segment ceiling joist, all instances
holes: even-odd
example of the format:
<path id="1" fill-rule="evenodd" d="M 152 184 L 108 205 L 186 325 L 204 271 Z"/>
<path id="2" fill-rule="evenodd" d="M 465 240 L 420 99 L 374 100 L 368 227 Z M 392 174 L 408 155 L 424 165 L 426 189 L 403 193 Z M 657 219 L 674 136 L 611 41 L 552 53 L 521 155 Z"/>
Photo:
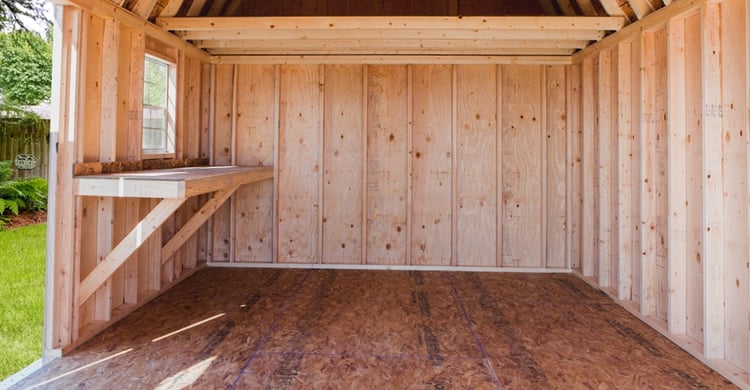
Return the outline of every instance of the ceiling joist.
<path id="1" fill-rule="evenodd" d="M 157 18 L 156 24 L 215 56 L 269 56 L 283 58 L 296 58 L 300 56 L 344 55 L 371 56 L 389 55 L 398 56 L 424 55 L 439 56 L 509 56 L 514 58 L 524 56 L 569 56 L 577 50 L 603 38 L 607 33 L 619 30 L 626 21 L 621 17 L 440 17 L 181 17 Z"/>
<path id="2" fill-rule="evenodd" d="M 525 17 L 519 16 L 503 17 L 426 17 L 416 17 L 203 17 L 157 18 L 156 24 L 168 30 L 176 31 L 181 30 L 187 31 L 256 30 L 325 30 L 329 31 L 359 29 L 365 30 L 384 29 L 398 30 L 441 29 L 486 30 L 606 30 L 617 31 L 626 23 L 622 17 Z"/>

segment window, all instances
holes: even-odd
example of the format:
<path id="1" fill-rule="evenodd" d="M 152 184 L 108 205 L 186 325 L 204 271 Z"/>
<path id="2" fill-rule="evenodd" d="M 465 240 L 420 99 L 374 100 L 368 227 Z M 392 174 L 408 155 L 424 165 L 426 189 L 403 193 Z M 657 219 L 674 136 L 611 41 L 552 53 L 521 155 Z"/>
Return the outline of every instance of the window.
<path id="1" fill-rule="evenodd" d="M 175 65 L 171 63 L 150 55 L 146 55 L 144 66 L 143 119 L 142 142 L 142 149 L 144 157 L 169 157 L 174 154 L 175 136 L 175 127 L 174 123 L 175 113 Z"/>

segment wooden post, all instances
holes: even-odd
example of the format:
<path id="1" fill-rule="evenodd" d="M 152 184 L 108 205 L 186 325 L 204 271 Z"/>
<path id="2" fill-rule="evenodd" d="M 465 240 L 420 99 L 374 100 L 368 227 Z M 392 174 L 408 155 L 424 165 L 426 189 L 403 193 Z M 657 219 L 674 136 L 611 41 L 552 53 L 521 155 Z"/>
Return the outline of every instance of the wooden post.
<path id="1" fill-rule="evenodd" d="M 594 208 L 595 166 L 595 146 L 594 142 L 595 112 L 595 94 L 594 63 L 593 58 L 586 58 L 583 63 L 582 81 L 583 91 L 583 110 L 582 114 L 583 122 L 583 150 L 582 154 L 583 166 L 582 237 L 582 274 L 586 277 L 594 277 L 597 254 L 595 252 L 595 221 Z"/>
<path id="2" fill-rule="evenodd" d="M 685 52 L 685 38 L 684 19 L 672 18 L 668 25 L 668 83 L 669 87 L 668 158 L 668 191 L 669 201 L 668 224 L 669 239 L 668 246 L 669 282 L 668 323 L 670 332 L 677 334 L 686 333 L 686 274 L 687 265 L 686 222 L 687 207 L 686 186 L 686 97 L 685 74 L 686 69 Z"/>
<path id="3" fill-rule="evenodd" d="M 596 154 L 598 158 L 599 185 L 599 212 L 598 216 L 599 222 L 599 241 L 598 260 L 599 264 L 598 283 L 601 288 L 612 287 L 612 260 L 613 256 L 611 245 L 614 241 L 612 239 L 613 212 L 611 208 L 612 200 L 612 160 L 611 139 L 613 122 L 611 113 L 613 106 L 611 101 L 612 91 L 612 68 L 611 61 L 612 53 L 608 51 L 599 52 L 599 63 L 598 82 L 599 86 L 598 103 L 598 115 L 599 119 L 597 129 L 599 142 Z"/>
<path id="4" fill-rule="evenodd" d="M 641 37 L 641 127 L 641 175 L 640 179 L 641 199 L 641 243 L 642 247 L 641 258 L 641 283 L 640 304 L 641 314 L 645 316 L 653 316 L 657 315 L 656 254 L 657 217 L 656 200 L 656 134 L 656 100 L 655 96 L 656 82 L 656 40 L 653 32 L 644 32 Z"/>
<path id="5" fill-rule="evenodd" d="M 60 354 L 55 351 L 73 342 L 74 312 L 78 307 L 75 295 L 74 277 L 76 270 L 72 260 L 74 249 L 74 200 L 71 175 L 68 170 L 74 162 L 75 146 L 75 129 L 77 125 L 78 117 L 76 89 L 78 73 L 79 38 L 81 11 L 65 6 L 54 6 L 55 30 L 53 57 L 56 62 L 53 68 L 53 92 L 52 101 L 53 119 L 50 134 L 50 168 L 49 182 L 50 194 L 50 202 L 48 212 L 49 223 L 48 234 L 45 300 L 45 330 L 44 337 L 45 357 L 50 358 Z"/>
<path id="6" fill-rule="evenodd" d="M 722 146 L 724 214 L 723 249 L 724 272 L 723 281 L 725 315 L 724 334 L 724 358 L 731 363 L 746 370 L 750 362 L 749 350 L 750 344 L 748 328 L 748 296 L 745 284 L 748 283 L 748 239 L 750 235 L 748 229 L 748 174 L 747 133 L 745 108 L 746 106 L 745 53 L 747 46 L 743 32 L 745 28 L 744 9 L 747 5 L 746 0 L 727 0 L 720 3 L 720 35 L 721 91 L 719 112 L 723 124 L 721 134 Z"/>
<path id="7" fill-rule="evenodd" d="M 721 94 L 722 76 L 721 72 L 720 7 L 718 3 L 704 3 L 702 13 L 703 83 L 702 139 L 704 156 L 703 163 L 703 194 L 704 198 L 703 213 L 704 229 L 703 233 L 704 299 L 704 356 L 713 359 L 723 359 L 725 354 L 724 338 L 725 334 L 724 250 L 724 208 L 722 159 L 723 155 L 723 122 L 720 114 L 722 98 Z"/>
<path id="8" fill-rule="evenodd" d="M 632 44 L 628 42 L 623 42 L 618 45 L 617 54 L 617 145 L 617 162 L 618 166 L 617 183 L 617 221 L 618 227 L 616 256 L 618 266 L 617 295 L 620 300 L 630 300 L 632 292 L 633 237 L 632 202 L 633 185 L 632 180 L 632 140 L 633 136 L 632 121 L 632 86 L 633 82 L 632 73 Z"/>

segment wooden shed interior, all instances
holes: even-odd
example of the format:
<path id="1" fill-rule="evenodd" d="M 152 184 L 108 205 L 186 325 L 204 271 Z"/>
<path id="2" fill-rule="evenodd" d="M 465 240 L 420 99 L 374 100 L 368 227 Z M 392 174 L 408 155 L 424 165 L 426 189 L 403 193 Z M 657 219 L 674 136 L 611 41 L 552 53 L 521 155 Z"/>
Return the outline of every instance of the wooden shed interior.
<path id="1" fill-rule="evenodd" d="M 630 312 L 741 387 L 750 388 L 750 145 L 747 134 L 750 117 L 750 7 L 746 0 L 488 0 L 376 1 L 314 0 L 247 1 L 231 0 L 52 0 L 56 5 L 51 150 L 49 226 L 44 356 L 49 359 L 69 351 L 204 266 L 572 273 L 601 289 Z M 165 64 L 166 147 L 157 154 L 145 149 L 147 59 Z"/>

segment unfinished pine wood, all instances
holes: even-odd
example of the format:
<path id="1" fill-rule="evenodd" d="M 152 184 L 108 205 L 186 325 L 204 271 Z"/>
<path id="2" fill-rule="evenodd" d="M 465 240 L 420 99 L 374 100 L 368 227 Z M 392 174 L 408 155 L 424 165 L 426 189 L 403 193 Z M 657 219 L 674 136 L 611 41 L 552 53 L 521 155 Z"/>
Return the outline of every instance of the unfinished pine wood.
<path id="1" fill-rule="evenodd" d="M 407 178 L 408 141 L 407 136 L 407 67 L 402 65 L 393 66 L 368 66 L 367 75 L 368 79 L 367 96 L 367 190 L 367 264 L 406 264 Z"/>
<path id="2" fill-rule="evenodd" d="M 413 70 L 413 124 L 411 157 L 412 161 L 412 201 L 411 216 L 412 231 L 411 242 L 412 264 L 425 265 L 451 265 L 451 233 L 453 217 L 452 210 L 452 163 L 453 159 L 451 129 L 452 85 L 453 65 L 414 65 Z"/>
<path id="3" fill-rule="evenodd" d="M 656 68 L 657 58 L 655 33 L 651 32 L 643 34 L 641 42 L 641 83 L 642 87 L 641 120 L 641 191 L 641 240 L 642 250 L 641 273 L 641 296 L 640 305 L 641 313 L 646 316 L 655 316 L 657 312 L 657 277 L 656 272 L 657 252 L 657 221 L 656 184 L 658 179 L 656 177 L 656 121 Z"/>
<path id="4" fill-rule="evenodd" d="M 141 34 L 145 34 L 153 37 L 158 40 L 190 53 L 190 55 L 200 58 L 205 61 L 209 61 L 209 56 L 204 52 L 200 50 L 158 27 L 151 23 L 144 23 L 144 20 L 130 12 L 124 12 L 119 6 L 114 6 L 108 2 L 93 0 L 66 0 L 64 3 L 80 9 L 83 9 L 103 18 L 111 18 L 118 19 L 126 27 L 138 30 Z"/>
<path id="5" fill-rule="evenodd" d="M 653 177 L 656 182 L 654 187 L 655 193 L 655 213 L 654 217 L 655 227 L 654 238 L 656 262 L 655 288 L 656 300 L 656 316 L 665 322 L 667 317 L 669 289 L 668 280 L 668 213 L 669 209 L 668 200 L 668 149 L 667 144 L 668 134 L 667 123 L 668 113 L 667 52 L 667 31 L 665 27 L 654 32 L 655 48 L 655 57 L 654 113 L 653 117 L 655 129 L 653 165 L 655 169 Z M 646 113 L 647 117 L 651 116 Z"/>
<path id="6" fill-rule="evenodd" d="M 280 86 L 278 188 L 278 262 L 283 263 L 315 263 L 319 261 L 318 256 L 318 210 L 322 200 L 318 199 L 322 160 L 319 152 L 322 139 L 321 129 L 317 128 L 323 108 L 319 107 L 320 93 L 319 67 L 315 65 L 290 65 L 281 67 L 280 74 L 281 82 Z"/>
<path id="7" fill-rule="evenodd" d="M 725 359 L 738 367 L 749 369 L 750 339 L 748 316 L 748 268 L 748 203 L 748 183 L 747 106 L 746 95 L 748 86 L 745 71 L 747 48 L 744 32 L 746 27 L 744 13 L 747 2 L 740 0 L 728 0 L 721 3 L 720 15 L 721 40 L 720 44 L 722 88 L 721 103 L 719 110 L 722 119 L 723 157 L 724 229 L 723 242 L 724 250 L 723 254 L 724 268 L 723 282 L 724 288 L 724 306 L 734 309 L 725 311 L 725 328 L 724 333 Z"/>
<path id="8" fill-rule="evenodd" d="M 290 18 L 269 17 L 236 18 L 160 18 L 156 22 L 186 39 L 193 41 L 213 54 L 223 56 L 254 55 L 297 55 L 348 54 L 345 49 L 331 50 L 332 43 L 343 36 L 368 42 L 361 52 L 365 55 L 385 55 L 398 57 L 403 55 L 424 54 L 457 54 L 478 56 L 489 55 L 534 55 L 564 56 L 573 54 L 573 50 L 564 50 L 549 48 L 530 51 L 523 47 L 528 41 L 568 40 L 564 45 L 578 44 L 582 41 L 595 41 L 601 39 L 607 30 L 616 30 L 623 26 L 622 18 L 564 18 L 516 17 L 512 19 L 485 16 L 481 17 L 398 18 L 390 17 L 327 17 Z M 458 43 L 454 48 L 430 49 L 430 44 L 416 43 L 424 40 L 459 40 L 467 43 Z M 494 43 L 491 47 L 468 49 L 480 40 L 503 41 L 512 41 L 516 43 L 507 49 L 498 48 Z M 248 40 L 276 41 L 285 47 L 282 51 L 278 47 L 253 49 L 257 46 Z M 246 43 L 239 45 L 227 42 L 240 39 Z M 412 43 L 404 48 L 404 39 L 411 39 Z M 360 45 L 346 45 L 356 52 Z M 393 49 L 394 42 L 403 49 Z"/>
<path id="9" fill-rule="evenodd" d="M 569 250 L 567 242 L 567 204 L 569 200 L 567 196 L 567 187 L 569 182 L 566 175 L 567 151 L 567 141 L 566 68 L 557 66 L 545 66 L 546 82 L 546 103 L 546 128 L 544 132 L 544 142 L 546 142 L 546 194 L 545 198 L 547 218 L 546 228 L 546 268 L 568 268 L 566 256 Z"/>
<path id="10" fill-rule="evenodd" d="M 669 96 L 668 107 L 669 112 L 668 165 L 669 173 L 668 182 L 669 210 L 668 215 L 669 237 L 668 248 L 669 285 L 669 310 L 667 320 L 670 333 L 685 334 L 687 316 L 686 305 L 687 293 L 686 289 L 687 275 L 687 236 L 686 232 L 687 208 L 686 141 L 686 89 L 685 32 L 684 19 L 671 19 L 668 25 L 668 57 Z"/>
<path id="11" fill-rule="evenodd" d="M 703 229 L 703 214 L 702 167 L 703 163 L 702 138 L 702 114 L 701 45 L 702 33 L 700 27 L 702 16 L 698 13 L 685 18 L 684 23 L 685 35 L 684 39 L 685 77 L 686 170 L 686 199 L 687 209 L 685 225 L 687 226 L 686 238 L 687 244 L 685 260 L 686 266 L 686 289 L 687 293 L 686 302 L 686 331 L 688 336 L 701 344 L 704 338 L 703 327 L 704 320 L 703 281 L 702 243 Z"/>
<path id="12" fill-rule="evenodd" d="M 503 266 L 522 267 L 540 267 L 544 262 L 541 251 L 542 227 L 541 207 L 542 165 L 541 147 L 542 131 L 541 127 L 542 78 L 542 68 L 538 66 L 504 66 L 502 74 L 503 80 L 502 97 L 503 103 L 502 126 L 503 148 L 502 152 L 503 202 Z"/>
<path id="13" fill-rule="evenodd" d="M 54 263 L 53 287 L 45 292 L 46 298 L 54 302 L 47 312 L 47 316 L 53 319 L 53 326 L 45 331 L 45 344 L 48 349 L 59 348 L 74 341 L 73 329 L 77 326 L 74 318 L 78 307 L 75 296 L 73 283 L 75 279 L 73 258 L 75 252 L 73 246 L 64 243 L 73 241 L 75 237 L 74 214 L 75 200 L 72 194 L 72 181 L 65 175 L 50 176 L 50 185 L 55 187 L 55 193 L 59 194 L 51 211 L 51 216 L 57 233 L 54 238 L 55 246 L 51 259 Z M 79 62 L 74 47 L 80 47 L 80 35 L 81 12 L 71 7 L 55 7 L 55 52 L 60 61 L 60 66 L 55 68 L 53 79 L 60 88 L 54 92 L 53 101 L 55 112 L 58 116 L 51 126 L 51 141 L 55 141 L 58 146 L 50 157 L 56 158 L 57 166 L 69 166 L 75 162 L 75 131 L 79 117 L 76 89 Z"/>
<path id="14" fill-rule="evenodd" d="M 327 263 L 340 263 L 357 264 L 362 263 L 363 187 L 363 157 L 366 140 L 362 136 L 362 129 L 364 125 L 363 99 L 364 67 L 360 65 L 325 65 L 325 106 L 323 137 L 323 232 L 322 262 Z"/>
<path id="15" fill-rule="evenodd" d="M 642 267 L 641 218 L 641 194 L 640 187 L 642 179 L 641 174 L 642 139 L 641 102 L 642 87 L 641 73 L 642 49 L 641 38 L 631 41 L 632 62 L 630 67 L 631 71 L 631 102 L 630 107 L 632 114 L 632 149 L 631 182 L 635 184 L 632 193 L 632 214 L 631 221 L 633 248 L 631 263 L 632 275 L 631 297 L 630 302 L 637 307 L 640 307 L 641 293 Z"/>
<path id="16" fill-rule="evenodd" d="M 455 220 L 455 228 L 458 233 L 456 245 L 456 264 L 463 266 L 494 266 L 498 263 L 497 244 L 497 140 L 497 67 L 489 65 L 481 66 L 471 66 L 457 65 L 455 68 L 457 81 L 456 158 L 456 169 L 455 176 L 457 191 L 455 201 L 457 205 Z"/>
<path id="17" fill-rule="evenodd" d="M 76 178 L 75 182 L 78 188 L 77 193 L 84 196 L 105 196 L 151 198 L 186 198 L 211 192 L 231 185 L 252 183 L 272 178 L 273 174 L 273 167 L 254 167 L 214 166 L 212 167 L 194 167 L 123 173 L 86 176 Z"/>
<path id="18" fill-rule="evenodd" d="M 111 19 L 105 19 L 102 46 L 102 52 L 111 54 L 102 56 L 101 91 L 101 108 L 100 123 L 108 124 L 116 129 L 117 117 L 118 97 L 117 93 L 118 89 L 117 77 L 119 70 L 119 65 L 115 53 L 119 53 L 120 25 L 118 21 Z M 98 255 L 100 259 L 111 250 L 114 237 L 115 228 L 114 223 L 115 204 L 114 200 L 102 198 L 100 202 L 97 233 L 98 241 Z M 99 161 L 107 162 L 117 160 L 117 137 L 109 134 L 102 125 L 100 132 Z M 111 304 L 114 309 L 123 302 L 123 272 L 120 268 L 111 278 Z"/>
<path id="19" fill-rule="evenodd" d="M 180 31 L 220 31 L 225 30 L 234 31 L 239 30 L 280 31 L 287 30 L 336 31 L 354 29 L 382 29 L 403 30 L 426 29 L 458 29 L 483 30 L 578 30 L 616 30 L 623 26 L 624 22 L 622 18 L 614 17 L 549 17 L 531 16 L 495 17 L 479 16 L 451 17 L 447 16 L 435 17 L 337 17 L 333 16 L 300 18 L 296 17 L 275 17 L 223 17 L 219 18 L 197 17 L 158 18 L 156 23 L 167 30 Z"/>
<path id="20" fill-rule="evenodd" d="M 113 250 L 88 276 L 81 281 L 78 299 L 79 304 L 83 302 L 90 297 L 101 284 L 134 252 L 143 245 L 144 241 L 148 239 L 159 227 L 184 201 L 184 199 L 165 199 L 160 202 L 158 206 L 148 213 L 147 215 Z"/>
<path id="21" fill-rule="evenodd" d="M 213 149 L 211 163 L 215 165 L 229 165 L 233 163 L 232 159 L 234 142 L 232 130 L 235 122 L 234 98 L 235 65 L 217 65 L 215 71 L 214 92 L 214 111 L 212 140 L 213 138 Z M 211 260 L 215 262 L 226 262 L 231 260 L 231 222 L 233 210 L 231 202 L 227 202 L 216 211 L 212 219 L 211 230 Z"/>
<path id="22" fill-rule="evenodd" d="M 617 212 L 611 208 L 613 196 L 612 185 L 614 179 L 612 173 L 616 158 L 611 147 L 612 140 L 613 116 L 616 112 L 612 100 L 613 82 L 612 65 L 612 51 L 604 51 L 599 53 L 597 114 L 598 118 L 598 125 L 596 129 L 598 137 L 597 149 L 598 187 L 598 262 L 599 266 L 597 278 L 599 286 L 609 288 L 613 287 L 612 281 L 613 277 L 613 257 L 612 244 L 617 241 L 612 239 L 616 236 L 613 227 L 613 213 Z"/>
<path id="23" fill-rule="evenodd" d="M 85 51 L 81 60 L 85 63 L 84 76 L 80 79 L 84 83 L 81 88 L 84 103 L 82 107 L 85 112 L 100 112 L 102 107 L 103 65 L 103 56 L 105 33 L 105 23 L 102 19 L 85 12 L 84 17 L 84 29 L 81 34 L 85 37 Z M 98 161 L 100 156 L 100 139 L 101 117 L 94 117 L 86 119 L 77 139 L 87 139 L 87 143 L 79 143 L 79 152 L 76 161 Z M 103 234 L 112 223 L 105 217 L 100 224 L 99 216 L 104 213 L 99 213 L 99 199 L 95 198 L 81 198 L 82 212 L 80 233 L 82 237 L 98 237 L 99 229 L 104 229 Z M 109 320 L 111 308 L 111 287 L 109 280 L 96 294 L 90 307 L 83 306 L 79 315 L 79 323 L 86 324 L 96 320 Z M 111 247 L 111 236 L 108 243 L 104 237 L 101 243 L 97 240 L 81 240 L 81 271 L 89 272 L 97 263 L 102 250 L 100 246 Z"/>
<path id="24" fill-rule="evenodd" d="M 580 280 L 568 275 L 395 272 L 205 269 L 169 291 L 63 358 L 57 359 L 18 385 L 24 389 L 32 386 L 68 388 L 84 382 L 94 387 L 136 386 L 149 389 L 163 386 L 226 387 L 289 386 L 320 387 L 396 387 L 505 388 L 566 388 L 594 386 L 676 388 L 733 388 L 725 380 Z M 597 327 L 597 337 L 591 337 L 591 326 Z"/>
<path id="25" fill-rule="evenodd" d="M 210 200 L 203 205 L 200 210 L 194 213 L 191 219 L 184 224 L 164 245 L 161 249 L 161 256 L 162 262 L 167 261 L 198 229 L 202 225 L 229 197 L 233 195 L 240 186 L 238 185 L 232 185 L 212 193 Z"/>
<path id="26" fill-rule="evenodd" d="M 271 167 L 274 161 L 274 125 L 275 83 L 273 66 L 243 66 L 238 66 L 237 107 L 237 163 L 241 165 Z M 235 240 L 235 262 L 272 262 L 273 234 L 273 205 L 274 197 L 272 180 L 241 187 L 235 197 L 235 229 L 233 233 Z"/>
<path id="27" fill-rule="evenodd" d="M 582 101 L 581 65 L 574 65 L 566 68 L 567 82 L 567 107 L 566 114 L 568 135 L 567 142 L 569 151 L 568 164 L 568 218 L 567 222 L 569 237 L 568 245 L 570 258 L 568 264 L 570 268 L 580 270 L 582 263 L 582 229 L 583 175 L 582 136 L 583 132 L 582 127 L 581 109 Z"/>
<path id="28" fill-rule="evenodd" d="M 624 42 L 618 45 L 616 62 L 617 90 L 617 136 L 616 140 L 617 182 L 613 183 L 616 189 L 617 207 L 616 221 L 617 225 L 617 243 L 614 245 L 617 269 L 617 281 L 613 287 L 617 289 L 617 297 L 622 300 L 628 300 L 632 299 L 633 259 L 633 223 L 632 211 L 633 199 L 633 156 L 633 114 L 632 110 L 633 102 L 632 86 L 634 81 L 632 77 L 633 52 L 631 42 Z"/>
<path id="29" fill-rule="evenodd" d="M 583 61 L 582 68 L 582 125 L 583 130 L 582 137 L 582 215 L 581 251 L 582 261 L 581 267 L 582 275 L 586 277 L 593 277 L 595 273 L 595 265 L 596 261 L 595 248 L 596 239 L 595 234 L 594 192 L 595 186 L 594 176 L 595 172 L 595 145 L 594 141 L 595 113 L 595 88 L 596 80 L 594 76 L 594 59 L 588 58 Z"/>

